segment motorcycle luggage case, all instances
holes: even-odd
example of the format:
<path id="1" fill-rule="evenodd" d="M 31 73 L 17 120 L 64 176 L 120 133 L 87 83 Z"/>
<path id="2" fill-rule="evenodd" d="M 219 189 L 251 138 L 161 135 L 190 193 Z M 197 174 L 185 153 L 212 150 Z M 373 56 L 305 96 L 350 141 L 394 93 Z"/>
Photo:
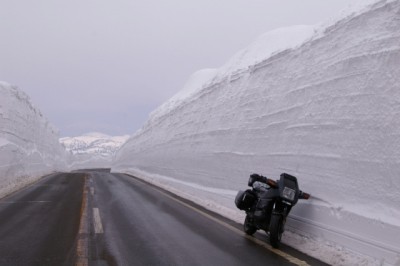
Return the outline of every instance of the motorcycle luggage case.
<path id="1" fill-rule="evenodd" d="M 236 207 L 241 210 L 245 210 L 250 208 L 255 202 L 256 201 L 256 197 L 252 191 L 251 190 L 247 190 L 245 191 L 239 191 L 236 196 L 235 201 Z"/>

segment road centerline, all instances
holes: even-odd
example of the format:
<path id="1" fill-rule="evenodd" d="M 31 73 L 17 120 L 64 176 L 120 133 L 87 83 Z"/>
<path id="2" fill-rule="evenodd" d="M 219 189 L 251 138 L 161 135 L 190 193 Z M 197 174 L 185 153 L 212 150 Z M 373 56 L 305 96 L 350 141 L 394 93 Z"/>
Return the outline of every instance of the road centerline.
<path id="1" fill-rule="evenodd" d="M 77 257 L 76 261 L 75 266 L 87 266 L 88 264 L 88 241 L 87 236 L 88 232 L 87 209 L 88 202 L 87 187 L 87 177 L 86 175 L 82 178 L 84 178 L 83 190 L 82 199 L 81 210 L 81 214 L 79 230 L 78 234 L 79 236 L 77 244 L 77 249 L 76 251 Z"/>
<path id="2" fill-rule="evenodd" d="M 103 228 L 101 221 L 99 210 L 98 208 L 93 208 L 93 213 L 94 229 L 96 234 L 102 234 L 104 233 Z"/>

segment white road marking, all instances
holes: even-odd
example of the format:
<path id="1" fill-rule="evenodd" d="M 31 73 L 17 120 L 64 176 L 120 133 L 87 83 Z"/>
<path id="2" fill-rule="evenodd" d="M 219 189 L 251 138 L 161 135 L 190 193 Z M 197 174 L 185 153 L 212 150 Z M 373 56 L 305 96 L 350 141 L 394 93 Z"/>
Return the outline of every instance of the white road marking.
<path id="1" fill-rule="evenodd" d="M 100 234 L 104 233 L 99 212 L 99 209 L 97 208 L 93 208 L 93 212 L 94 226 L 95 232 L 96 234 Z"/>
<path id="2" fill-rule="evenodd" d="M 93 187 L 90 188 L 91 194 L 93 197 L 94 195 L 94 191 L 95 191 Z"/>

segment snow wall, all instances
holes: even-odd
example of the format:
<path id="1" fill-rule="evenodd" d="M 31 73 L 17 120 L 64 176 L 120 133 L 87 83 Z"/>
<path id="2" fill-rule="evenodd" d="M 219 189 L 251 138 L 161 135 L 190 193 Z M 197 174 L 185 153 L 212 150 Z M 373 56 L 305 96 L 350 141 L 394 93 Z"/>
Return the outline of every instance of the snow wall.
<path id="1" fill-rule="evenodd" d="M 400 131 L 400 1 L 380 1 L 359 12 L 345 17 L 318 33 L 298 47 L 278 52 L 246 68 L 223 75 L 216 70 L 216 76 L 189 94 L 186 98 L 174 97 L 175 104 L 167 103 L 154 112 L 142 129 L 135 133 L 117 154 L 112 171 L 127 172 L 160 185 L 242 223 L 244 214 L 235 208 L 234 199 L 237 191 L 246 188 L 248 176 L 254 172 L 278 179 L 281 172 L 297 175 L 301 189 L 312 194 L 312 200 L 299 202 L 291 213 L 283 239 L 285 243 L 333 265 L 400 265 L 400 259 Z"/>
<path id="2" fill-rule="evenodd" d="M 66 162 L 68 159 L 68 154 L 58 141 L 58 132 L 51 126 L 38 109 L 33 106 L 28 96 L 23 92 L 17 88 L 6 83 L 0 81 L 0 198 L 38 179 L 42 176 L 53 172 L 67 169 Z"/>

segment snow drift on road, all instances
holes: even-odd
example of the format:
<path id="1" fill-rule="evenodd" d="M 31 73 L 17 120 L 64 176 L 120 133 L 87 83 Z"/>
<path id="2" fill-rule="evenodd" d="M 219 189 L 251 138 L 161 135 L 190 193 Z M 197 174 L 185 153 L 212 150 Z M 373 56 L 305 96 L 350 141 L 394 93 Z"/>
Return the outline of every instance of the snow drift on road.
<path id="1" fill-rule="evenodd" d="M 58 142 L 58 132 L 51 126 L 38 109 L 33 106 L 28 96 L 19 89 L 4 82 L 0 82 L 0 197 L 1 197 L 27 184 L 36 180 L 42 176 L 57 170 L 62 170 L 66 169 L 66 163 L 68 155 L 64 149 Z"/>
<path id="2" fill-rule="evenodd" d="M 233 61 L 236 66 L 246 61 L 241 69 L 227 68 L 215 71 L 215 76 L 208 77 L 188 95 L 154 112 L 142 129 L 135 133 L 117 154 L 112 170 L 132 173 L 196 201 L 237 221 L 242 221 L 244 215 L 234 207 L 234 197 L 237 191 L 245 188 L 249 174 L 256 172 L 276 179 L 282 171 L 297 175 L 302 190 L 312 193 L 313 198 L 307 202 L 300 202 L 294 209 L 287 226 L 289 231 L 284 236 L 284 242 L 334 265 L 398 265 L 400 261 L 400 209 L 400 72 L 400 1 L 380 1 L 359 12 L 353 12 L 323 30 L 315 30 L 311 27 L 296 27 L 302 37 L 280 49 L 276 47 L 263 53 L 263 45 L 253 44 L 249 49 L 258 48 L 266 57 L 248 66 L 245 49 Z M 267 34 L 268 38 L 279 38 L 279 34 Z"/>

